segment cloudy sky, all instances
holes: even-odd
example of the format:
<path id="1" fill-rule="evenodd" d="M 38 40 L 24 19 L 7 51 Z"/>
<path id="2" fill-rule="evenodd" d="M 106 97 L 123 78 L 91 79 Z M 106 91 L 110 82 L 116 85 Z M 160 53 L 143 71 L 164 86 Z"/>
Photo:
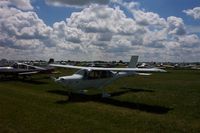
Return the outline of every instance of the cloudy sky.
<path id="1" fill-rule="evenodd" d="M 178 61 L 183 62 L 200 61 L 200 0 L 156 0 L 152 1 L 148 0 L 0 0 L 0 58 L 15 59 L 42 59 L 47 60 L 51 58 L 58 60 L 128 60 L 131 55 L 140 55 L 140 61 Z"/>

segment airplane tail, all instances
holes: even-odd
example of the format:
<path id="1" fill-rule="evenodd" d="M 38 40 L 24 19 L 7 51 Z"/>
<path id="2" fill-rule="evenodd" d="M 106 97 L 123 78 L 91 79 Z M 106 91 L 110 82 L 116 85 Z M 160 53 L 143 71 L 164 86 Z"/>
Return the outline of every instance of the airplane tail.
<path id="1" fill-rule="evenodd" d="M 132 56 L 128 66 L 128 68 L 136 68 L 136 67 L 138 60 L 138 56 Z"/>

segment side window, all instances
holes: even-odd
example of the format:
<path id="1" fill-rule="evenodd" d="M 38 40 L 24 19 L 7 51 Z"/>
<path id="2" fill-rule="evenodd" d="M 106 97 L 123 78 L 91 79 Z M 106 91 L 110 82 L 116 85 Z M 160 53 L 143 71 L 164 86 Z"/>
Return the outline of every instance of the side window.
<path id="1" fill-rule="evenodd" d="M 101 75 L 100 74 L 101 71 L 97 71 L 93 70 L 95 71 L 90 71 L 88 75 L 88 79 L 96 79 L 100 78 Z"/>
<path id="2" fill-rule="evenodd" d="M 88 75 L 87 79 L 96 79 L 107 78 L 112 77 L 112 73 L 109 71 L 90 71 Z"/>
<path id="3" fill-rule="evenodd" d="M 102 71 L 101 76 L 101 78 L 107 78 L 107 71 Z"/>
<path id="4" fill-rule="evenodd" d="M 87 79 L 88 77 L 88 71 L 86 70 L 80 70 L 75 73 L 83 76 L 83 79 Z"/>
<path id="5" fill-rule="evenodd" d="M 101 76 L 101 78 L 107 78 L 112 77 L 112 72 L 108 71 L 102 71 Z"/>
<path id="6" fill-rule="evenodd" d="M 27 69 L 27 66 L 25 65 L 19 65 L 19 68 L 22 69 Z"/>
<path id="7" fill-rule="evenodd" d="M 17 65 L 16 63 L 11 66 L 16 69 L 18 68 L 18 63 Z"/>
<path id="8" fill-rule="evenodd" d="M 87 79 L 88 77 L 88 73 L 87 75 L 88 71 L 84 70 L 82 73 L 83 77 L 83 79 Z"/>
<path id="9" fill-rule="evenodd" d="M 37 68 L 30 66 L 28 66 L 28 70 L 29 69 L 33 70 Z"/>
<path id="10" fill-rule="evenodd" d="M 95 71 L 90 71 L 88 75 L 88 79 L 96 79 L 96 75 Z"/>

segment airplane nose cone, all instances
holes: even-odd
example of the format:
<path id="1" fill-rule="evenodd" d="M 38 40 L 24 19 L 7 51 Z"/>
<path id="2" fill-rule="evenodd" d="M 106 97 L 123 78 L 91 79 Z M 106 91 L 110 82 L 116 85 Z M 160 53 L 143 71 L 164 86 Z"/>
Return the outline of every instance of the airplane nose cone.
<path id="1" fill-rule="evenodd" d="M 64 78 L 59 78 L 55 81 L 58 82 L 62 82 L 60 83 L 64 82 Z"/>
<path id="2" fill-rule="evenodd" d="M 60 78 L 55 82 L 63 83 L 61 84 L 66 84 L 66 85 L 71 83 L 72 80 L 71 79 L 63 78 L 62 77 Z"/>

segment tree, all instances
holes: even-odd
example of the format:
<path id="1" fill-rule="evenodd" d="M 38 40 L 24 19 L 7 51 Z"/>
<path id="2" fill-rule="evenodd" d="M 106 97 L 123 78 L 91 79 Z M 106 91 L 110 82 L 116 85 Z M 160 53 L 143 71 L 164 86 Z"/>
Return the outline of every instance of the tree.
<path id="1" fill-rule="evenodd" d="M 54 59 L 52 58 L 50 58 L 48 62 L 48 64 L 54 63 Z"/>

